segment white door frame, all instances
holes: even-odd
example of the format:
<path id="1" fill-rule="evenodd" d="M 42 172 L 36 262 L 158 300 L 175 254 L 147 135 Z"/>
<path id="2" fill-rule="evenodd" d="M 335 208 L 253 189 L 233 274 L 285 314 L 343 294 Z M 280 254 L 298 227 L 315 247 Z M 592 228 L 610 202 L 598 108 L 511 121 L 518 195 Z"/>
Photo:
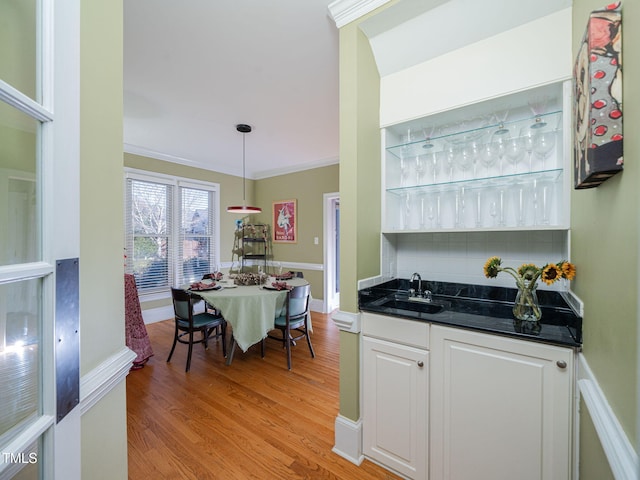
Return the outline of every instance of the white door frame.
<path id="1" fill-rule="evenodd" d="M 323 218 L 324 272 L 324 292 L 323 313 L 329 313 L 334 309 L 339 307 L 339 292 L 336 292 L 336 258 L 337 254 L 335 236 L 336 238 L 337 227 L 334 214 L 336 202 L 339 202 L 339 192 L 333 192 L 323 194 Z"/>

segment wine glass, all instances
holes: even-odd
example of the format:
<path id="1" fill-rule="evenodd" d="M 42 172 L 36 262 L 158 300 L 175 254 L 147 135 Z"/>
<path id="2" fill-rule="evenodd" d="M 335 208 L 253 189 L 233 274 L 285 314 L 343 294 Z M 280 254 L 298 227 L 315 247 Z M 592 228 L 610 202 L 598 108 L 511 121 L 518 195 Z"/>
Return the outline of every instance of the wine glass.
<path id="1" fill-rule="evenodd" d="M 426 209 L 427 218 L 429 219 L 430 227 L 433 228 L 433 221 L 435 217 L 436 213 L 436 205 L 434 200 L 431 200 L 427 205 L 427 211 Z"/>
<path id="2" fill-rule="evenodd" d="M 417 185 L 421 185 L 422 184 L 422 180 L 426 171 L 426 163 L 425 159 L 421 156 L 417 155 L 415 158 L 415 165 L 416 177 Z"/>
<path id="3" fill-rule="evenodd" d="M 520 137 L 510 137 L 506 142 L 505 151 L 505 155 L 507 159 L 513 166 L 514 170 L 514 174 L 517 173 L 518 164 L 519 164 L 523 157 L 525 152 L 523 143 L 523 139 Z"/>
<path id="4" fill-rule="evenodd" d="M 500 174 L 501 176 L 503 173 L 503 160 L 506 153 L 507 147 L 508 142 L 511 137 L 509 130 L 505 128 L 503 124 L 500 124 L 497 130 L 492 133 L 491 140 L 492 150 L 497 157 L 499 162 Z"/>
<path id="5" fill-rule="evenodd" d="M 481 227 L 482 223 L 482 192 L 479 188 L 476 193 L 475 198 L 475 226 L 477 227 Z"/>
<path id="6" fill-rule="evenodd" d="M 449 172 L 449 181 L 451 182 L 453 179 L 453 171 L 457 156 L 458 156 L 459 150 L 458 146 L 452 143 L 448 143 L 445 147 L 444 152 L 444 156 Z"/>
<path id="7" fill-rule="evenodd" d="M 535 131 L 532 127 L 524 126 L 520 131 L 519 135 L 522 142 L 522 146 L 524 150 L 528 155 L 529 167 L 529 171 L 532 172 L 532 157 L 535 140 Z"/>
<path id="8" fill-rule="evenodd" d="M 495 164 L 497 160 L 497 156 L 494 151 L 492 144 L 489 141 L 480 147 L 479 156 L 479 160 L 482 165 L 486 167 L 486 176 L 489 177 L 490 173 L 490 168 Z"/>
<path id="9" fill-rule="evenodd" d="M 494 199 L 490 204 L 490 216 L 492 217 L 493 221 L 492 220 L 493 226 L 497 226 L 497 220 L 498 210 L 497 203 Z"/>
<path id="10" fill-rule="evenodd" d="M 542 159 L 542 169 L 545 170 L 545 161 L 548 155 L 552 152 L 555 147 L 556 141 L 556 130 L 540 129 L 535 135 L 533 145 L 533 152 Z"/>
<path id="11" fill-rule="evenodd" d="M 481 146 L 477 139 L 470 139 L 463 145 L 461 153 L 459 156 L 459 167 L 463 170 L 465 180 L 467 177 L 467 173 L 472 167 L 474 170 L 474 178 L 478 157 L 480 156 Z"/>
<path id="12" fill-rule="evenodd" d="M 455 195 L 455 204 L 454 206 L 455 210 L 454 214 L 455 214 L 454 226 L 457 228 L 464 228 L 465 196 L 465 188 L 461 187 L 460 189 L 456 190 Z"/>
<path id="13" fill-rule="evenodd" d="M 529 128 L 536 129 L 542 128 L 547 125 L 545 121 L 541 115 L 545 113 L 550 97 L 547 95 L 542 95 L 540 96 L 535 96 L 529 100 L 528 104 L 531 110 L 535 117 L 534 123 Z"/>
<path id="14" fill-rule="evenodd" d="M 400 160 L 400 175 L 401 177 L 400 182 L 400 186 L 405 187 L 403 186 L 407 186 L 407 181 L 409 176 L 410 170 L 409 162 L 406 160 L 404 156 L 402 156 Z"/>

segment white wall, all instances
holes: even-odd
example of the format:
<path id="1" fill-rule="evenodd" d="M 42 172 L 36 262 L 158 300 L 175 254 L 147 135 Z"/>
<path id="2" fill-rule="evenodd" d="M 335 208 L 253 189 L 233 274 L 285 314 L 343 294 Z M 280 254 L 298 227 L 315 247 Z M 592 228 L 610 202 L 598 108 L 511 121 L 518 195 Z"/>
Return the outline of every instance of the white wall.
<path id="1" fill-rule="evenodd" d="M 571 78 L 573 62 L 571 48 L 571 8 L 558 12 L 395 73 L 381 78 L 381 95 L 380 122 L 383 127 L 535 87 Z M 406 48 L 421 48 L 414 44 Z"/>

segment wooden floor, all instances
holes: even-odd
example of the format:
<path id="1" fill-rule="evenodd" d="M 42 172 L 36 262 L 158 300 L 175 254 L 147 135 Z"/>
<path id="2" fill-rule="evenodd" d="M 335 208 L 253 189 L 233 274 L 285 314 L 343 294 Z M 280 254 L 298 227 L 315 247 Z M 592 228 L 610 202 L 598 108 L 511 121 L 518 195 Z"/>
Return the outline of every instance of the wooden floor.
<path id="1" fill-rule="evenodd" d="M 129 480 L 164 479 L 257 479 L 261 480 L 282 479 L 394 479 L 401 478 L 366 460 L 358 467 L 331 451 L 334 444 L 334 422 L 339 410 L 339 353 L 338 330 L 328 315 L 313 313 L 313 343 L 317 358 L 312 359 L 304 340 L 292 349 L 292 371 L 286 369 L 286 356 L 281 344 L 268 340 L 265 359 L 261 358 L 259 345 L 244 353 L 237 348 L 231 367 L 225 365 L 220 343 L 214 341 L 206 352 L 201 345 L 195 345 L 190 373 L 185 372 L 187 346 L 178 344 L 171 363 L 165 363 L 173 337 L 173 320 L 155 323 L 147 326 L 155 355 L 144 368 L 131 372 L 127 378 Z"/>

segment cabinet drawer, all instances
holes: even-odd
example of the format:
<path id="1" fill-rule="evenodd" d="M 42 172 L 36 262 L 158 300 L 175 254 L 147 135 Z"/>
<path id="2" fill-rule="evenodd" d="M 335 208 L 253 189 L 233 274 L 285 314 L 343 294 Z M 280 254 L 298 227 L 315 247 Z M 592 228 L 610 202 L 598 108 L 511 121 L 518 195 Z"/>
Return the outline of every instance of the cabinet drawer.
<path id="1" fill-rule="evenodd" d="M 429 333 L 430 325 L 429 323 L 387 316 L 374 314 L 367 312 L 362 312 L 362 334 L 368 336 L 383 339 L 402 344 L 428 349 L 429 347 Z"/>

